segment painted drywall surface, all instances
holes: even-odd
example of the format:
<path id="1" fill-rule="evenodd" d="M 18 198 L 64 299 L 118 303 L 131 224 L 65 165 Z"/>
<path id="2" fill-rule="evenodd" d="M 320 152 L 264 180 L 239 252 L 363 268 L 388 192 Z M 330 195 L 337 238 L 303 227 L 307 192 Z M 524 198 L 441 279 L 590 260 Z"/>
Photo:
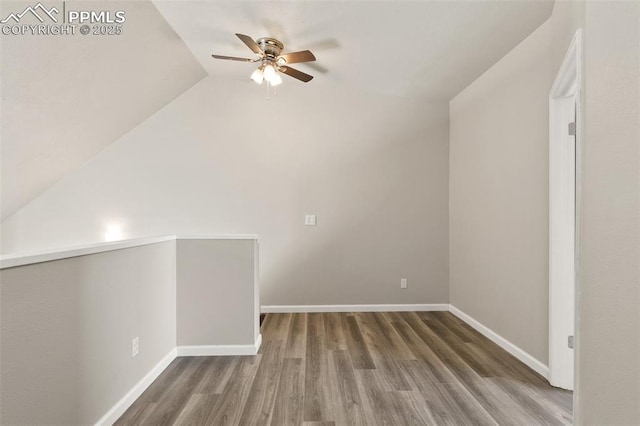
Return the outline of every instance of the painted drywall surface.
<path id="1" fill-rule="evenodd" d="M 155 0 L 154 4 L 189 47 L 209 74 L 226 79 L 247 80 L 247 74 L 238 72 L 238 63 L 211 60 L 211 53 L 245 57 L 250 51 L 232 34 L 240 29 L 246 34 L 256 37 L 266 35 L 277 38 L 285 44 L 285 52 L 310 49 L 318 59 L 317 66 L 299 63 L 300 70 L 312 73 L 314 86 L 354 88 L 371 93 L 414 96 L 417 92 L 432 99 L 449 100 L 525 38 L 550 16 L 555 0 L 517 1 L 291 1 L 284 2 L 175 1 Z"/>
<path id="2" fill-rule="evenodd" d="M 268 101 L 265 87 L 248 82 L 222 81 L 211 75 L 115 143 L 73 175 L 67 177 L 2 224 L 4 253 L 100 241 L 108 223 L 120 222 L 126 238 L 170 233 L 187 234 L 251 233 L 260 235 L 261 303 L 268 304 L 446 303 L 448 299 L 448 111 L 447 104 L 313 87 L 288 79 Z M 305 213 L 317 214 L 316 227 L 303 226 Z M 409 289 L 400 290 L 400 278 L 409 278 Z"/>
<path id="3" fill-rule="evenodd" d="M 175 241 L 1 270 L 1 355 L 3 368 L 0 389 L 3 424 L 93 424 L 149 371 L 176 346 L 175 259 Z M 136 358 L 131 357 L 132 338 L 139 336 L 140 352 Z"/>
<path id="4" fill-rule="evenodd" d="M 640 425 L 640 223 L 639 197 L 640 193 L 639 165 L 640 117 L 640 4 L 636 2 L 588 2 L 586 6 L 585 59 L 586 92 L 581 239 L 581 268 L 578 301 L 580 320 L 577 344 L 579 348 L 576 423 L 586 425 Z"/>
<path id="5" fill-rule="evenodd" d="M 450 300 L 453 305 L 482 323 L 544 363 L 548 360 L 548 271 L 548 92 L 551 85 L 551 70 L 547 59 L 551 32 L 551 23 L 547 22 L 450 102 Z"/>
<path id="6" fill-rule="evenodd" d="M 108 1 L 76 1 L 66 4 L 66 10 L 123 11 L 126 19 L 120 35 L 81 35 L 78 28 L 73 36 L 1 35 L 2 51 L 0 71 L 2 89 L 1 144 L 1 217 L 5 219 L 64 176 L 78 168 L 89 159 L 207 75 L 180 38 L 148 0 Z M 0 20 L 11 13 L 19 13 L 38 2 L 3 0 L 0 4 Z M 21 21 L 21 25 L 41 23 L 28 13 Z M 60 23 L 63 14 L 62 1 L 44 5 L 58 8 Z"/>
<path id="7" fill-rule="evenodd" d="M 177 346 L 210 345 L 255 345 L 254 331 L 259 320 L 259 310 L 254 310 L 254 297 L 257 290 L 254 275 L 255 254 L 254 250 L 255 240 L 177 240 L 176 276 L 177 280 Z"/>
<path id="8" fill-rule="evenodd" d="M 584 20 L 585 6 L 586 2 L 577 0 L 561 0 L 554 3 L 552 15 L 549 21 L 552 28 L 552 37 L 550 53 L 550 59 L 553 66 L 553 75 L 556 75 L 571 43 L 575 34 L 578 29 L 584 29 L 585 19 Z"/>

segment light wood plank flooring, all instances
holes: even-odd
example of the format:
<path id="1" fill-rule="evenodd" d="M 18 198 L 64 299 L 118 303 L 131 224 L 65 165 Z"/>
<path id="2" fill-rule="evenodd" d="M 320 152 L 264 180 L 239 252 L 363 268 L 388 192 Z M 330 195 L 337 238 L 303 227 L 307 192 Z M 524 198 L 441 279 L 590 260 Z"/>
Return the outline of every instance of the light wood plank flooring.
<path id="1" fill-rule="evenodd" d="M 242 357 L 178 357 L 115 424 L 121 425 L 145 424 L 154 425 L 353 425 L 535 425 L 570 424 L 572 419 L 572 393 L 551 387 L 543 378 L 460 320 L 448 312 L 412 312 L 408 313 L 342 313 L 268 314 L 262 326 L 263 343 L 258 355 Z"/>

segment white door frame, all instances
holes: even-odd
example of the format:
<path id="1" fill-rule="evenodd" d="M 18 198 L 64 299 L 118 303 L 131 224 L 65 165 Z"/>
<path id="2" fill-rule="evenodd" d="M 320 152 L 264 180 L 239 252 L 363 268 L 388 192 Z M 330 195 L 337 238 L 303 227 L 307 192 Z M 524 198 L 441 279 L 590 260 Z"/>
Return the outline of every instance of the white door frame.
<path id="1" fill-rule="evenodd" d="M 575 35 L 558 73 L 549 95 L 549 272 L 549 382 L 554 386 L 573 390 L 574 386 L 576 350 L 568 347 L 568 336 L 574 336 L 574 341 L 578 339 L 576 332 L 579 319 L 576 301 L 579 265 L 578 257 L 580 196 L 580 170 L 582 98 L 581 94 L 582 80 L 582 33 L 579 29 Z M 569 133 L 568 122 L 575 122 L 575 145 Z"/>

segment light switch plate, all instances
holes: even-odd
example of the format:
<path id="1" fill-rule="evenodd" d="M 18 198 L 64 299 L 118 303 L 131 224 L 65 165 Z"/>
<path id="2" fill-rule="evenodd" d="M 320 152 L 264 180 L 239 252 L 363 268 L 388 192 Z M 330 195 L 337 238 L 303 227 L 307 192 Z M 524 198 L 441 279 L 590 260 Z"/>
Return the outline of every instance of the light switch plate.
<path id="1" fill-rule="evenodd" d="M 309 214 L 305 215 L 305 225 L 310 226 L 315 226 L 316 224 L 316 215 L 312 214 Z"/>
<path id="2" fill-rule="evenodd" d="M 137 356 L 139 352 L 139 339 L 138 337 L 134 337 L 136 338 L 132 339 L 132 358 Z"/>

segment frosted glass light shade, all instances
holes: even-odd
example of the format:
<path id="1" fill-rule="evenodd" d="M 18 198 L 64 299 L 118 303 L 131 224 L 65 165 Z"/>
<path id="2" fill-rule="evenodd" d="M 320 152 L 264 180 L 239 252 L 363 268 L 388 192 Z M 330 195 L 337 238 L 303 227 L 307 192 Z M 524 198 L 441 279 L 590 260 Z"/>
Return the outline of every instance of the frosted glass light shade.
<path id="1" fill-rule="evenodd" d="M 276 74 L 276 71 L 272 65 L 266 65 L 264 69 L 264 80 L 265 78 L 268 82 L 272 82 L 272 80 Z"/>
<path id="2" fill-rule="evenodd" d="M 263 69 L 258 68 L 252 73 L 251 78 L 252 80 L 258 84 L 261 84 L 264 78 L 264 74 L 262 70 Z"/>
<path id="3" fill-rule="evenodd" d="M 276 86 L 282 83 L 282 79 L 280 75 L 276 72 L 272 78 L 271 77 L 270 83 L 272 86 Z"/>

